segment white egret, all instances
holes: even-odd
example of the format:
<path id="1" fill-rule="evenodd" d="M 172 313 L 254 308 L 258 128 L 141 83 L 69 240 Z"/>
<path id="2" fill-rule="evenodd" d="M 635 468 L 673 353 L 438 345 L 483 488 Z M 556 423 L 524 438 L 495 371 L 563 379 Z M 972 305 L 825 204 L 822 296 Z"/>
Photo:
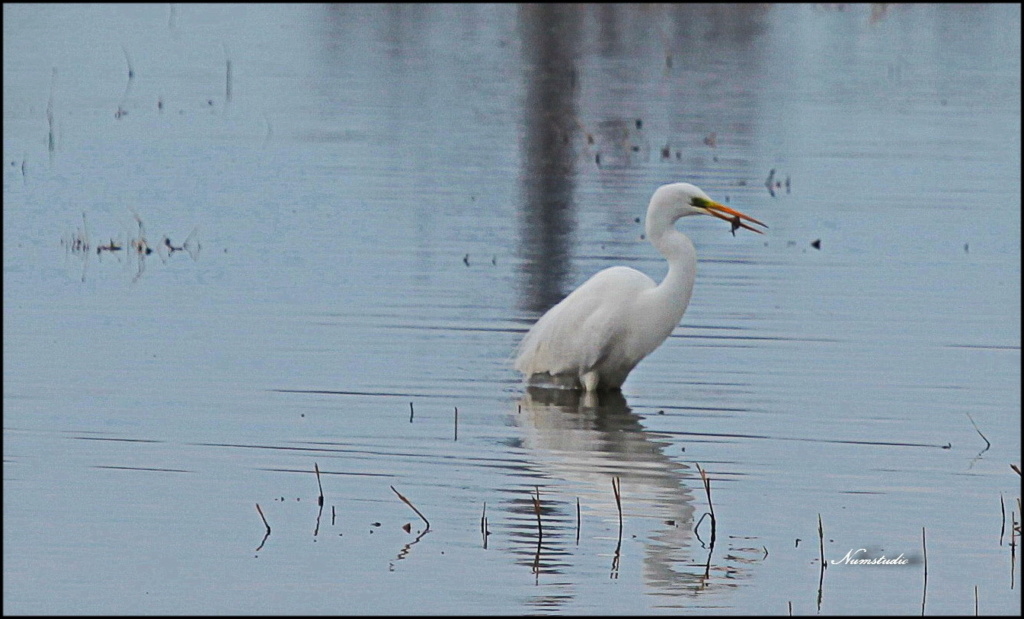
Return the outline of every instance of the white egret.
<path id="1" fill-rule="evenodd" d="M 673 227 L 677 219 L 692 215 L 711 215 L 731 222 L 733 234 L 739 226 L 762 234 L 745 221 L 768 227 L 756 219 L 712 200 L 699 188 L 686 182 L 660 186 L 652 196 L 646 215 L 645 228 L 647 238 L 669 263 L 668 273 L 659 285 L 639 270 L 623 266 L 610 267 L 599 272 L 545 313 L 527 333 L 520 344 L 514 365 L 529 382 L 547 382 L 588 391 L 619 389 L 633 368 L 664 341 L 679 323 L 689 303 L 696 275 L 696 251 L 690 239 Z"/>

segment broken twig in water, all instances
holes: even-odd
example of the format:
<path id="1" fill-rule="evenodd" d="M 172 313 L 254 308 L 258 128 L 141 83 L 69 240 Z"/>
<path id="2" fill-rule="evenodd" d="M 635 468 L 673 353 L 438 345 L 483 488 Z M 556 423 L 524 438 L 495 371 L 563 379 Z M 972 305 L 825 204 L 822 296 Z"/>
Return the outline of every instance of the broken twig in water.
<path id="1" fill-rule="evenodd" d="M 991 443 L 989 441 L 980 430 L 969 413 L 966 414 L 977 432 L 982 438 L 986 443 L 986 450 L 991 447 Z"/>
<path id="2" fill-rule="evenodd" d="M 429 522 L 421 512 L 405 497 L 392 486 L 390 487 L 400 499 L 404 502 L 424 521 L 426 525 L 426 529 L 429 530 L 430 526 Z"/>
<path id="3" fill-rule="evenodd" d="M 257 554 L 263 548 L 266 542 L 271 534 L 271 529 L 258 503 L 257 502 L 256 507 L 263 521 L 266 528 L 266 532 L 263 539 L 259 545 L 256 549 Z"/>
<path id="4" fill-rule="evenodd" d="M 258 503 L 257 502 L 256 507 L 260 516 L 263 521 L 264 525 L 265 525 L 267 534 L 269 535 L 271 531 L 271 528 L 268 523 Z"/>

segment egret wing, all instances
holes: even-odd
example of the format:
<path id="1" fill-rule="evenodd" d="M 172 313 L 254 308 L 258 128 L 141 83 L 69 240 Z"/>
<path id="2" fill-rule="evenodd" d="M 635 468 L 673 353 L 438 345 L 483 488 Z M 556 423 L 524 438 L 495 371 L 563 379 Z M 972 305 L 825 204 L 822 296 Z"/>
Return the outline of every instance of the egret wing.
<path id="1" fill-rule="evenodd" d="M 612 267 L 598 273 L 549 310 L 529 331 L 520 345 L 515 367 L 527 376 L 544 373 L 554 375 L 571 374 L 579 376 L 593 369 L 614 352 L 614 348 L 623 336 L 623 330 L 629 310 L 637 295 L 655 285 L 650 278 L 634 269 L 626 267 Z"/>

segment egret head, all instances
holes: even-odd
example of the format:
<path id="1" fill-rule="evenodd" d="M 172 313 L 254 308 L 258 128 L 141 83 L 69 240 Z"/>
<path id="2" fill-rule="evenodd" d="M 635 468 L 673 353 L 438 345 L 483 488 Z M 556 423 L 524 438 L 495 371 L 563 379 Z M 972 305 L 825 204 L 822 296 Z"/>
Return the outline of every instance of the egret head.
<path id="1" fill-rule="evenodd" d="M 759 233 L 763 231 L 748 224 L 748 222 L 768 228 L 765 223 L 713 200 L 701 189 L 689 183 L 675 183 L 660 186 L 652 197 L 647 217 L 650 223 L 666 220 L 670 223 L 681 217 L 693 215 L 709 215 L 731 222 L 734 231 L 740 227 Z"/>

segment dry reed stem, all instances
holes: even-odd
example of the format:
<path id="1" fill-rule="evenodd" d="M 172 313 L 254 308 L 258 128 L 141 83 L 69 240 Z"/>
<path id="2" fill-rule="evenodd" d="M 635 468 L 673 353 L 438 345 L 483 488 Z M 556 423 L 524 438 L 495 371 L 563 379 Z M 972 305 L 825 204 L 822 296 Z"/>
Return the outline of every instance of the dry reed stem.
<path id="1" fill-rule="evenodd" d="M 318 484 L 319 490 L 318 502 L 318 506 L 322 507 L 324 503 L 324 496 L 320 476 L 320 472 L 317 463 L 314 463 L 316 476 Z"/>
<path id="2" fill-rule="evenodd" d="M 426 529 L 430 530 L 430 525 L 428 520 L 425 517 L 411 502 L 392 486 L 389 486 L 401 500 L 405 503 L 424 521 L 426 525 Z"/>
<path id="3" fill-rule="evenodd" d="M 969 413 L 966 414 L 977 432 L 983 439 L 986 443 L 986 449 L 990 448 L 991 444 L 989 441 L 980 430 Z"/>
<path id="4" fill-rule="evenodd" d="M 711 520 L 711 538 L 710 542 L 713 547 L 716 537 L 716 533 L 717 523 L 712 501 L 711 497 L 710 482 L 709 478 L 705 470 L 701 468 L 699 464 L 695 463 L 695 465 L 699 473 L 702 480 L 708 501 Z"/>
<path id="5" fill-rule="evenodd" d="M 257 502 L 256 507 L 265 525 L 268 536 L 271 531 L 271 529 L 258 503 Z"/>
<path id="6" fill-rule="evenodd" d="M 539 498 L 539 486 L 536 486 L 536 496 L 531 495 L 531 500 L 532 500 L 538 524 L 538 546 L 543 535 L 541 516 L 541 510 Z"/>
<path id="7" fill-rule="evenodd" d="M 821 516 L 819 512 L 818 517 L 819 525 L 818 529 L 819 533 L 819 539 L 820 559 L 822 567 L 822 570 L 824 570 L 826 566 L 824 555 L 823 527 Z"/>
<path id="8" fill-rule="evenodd" d="M 999 544 L 1001 547 L 1003 544 L 1003 540 L 1005 532 L 1005 505 L 1003 496 L 1001 492 L 1000 493 L 1001 521 L 1000 537 Z"/>
<path id="9" fill-rule="evenodd" d="M 623 524 L 623 520 L 621 504 L 621 484 L 620 477 L 617 476 L 612 479 L 612 485 L 618 511 L 619 527 L 619 538 L 621 539 Z"/>
<path id="10" fill-rule="evenodd" d="M 927 586 L 927 580 L 928 572 L 927 559 L 926 532 L 925 527 L 922 527 L 922 539 L 923 557 L 924 573 L 922 597 L 922 602 L 921 611 L 923 617 L 925 609 Z"/>
<path id="11" fill-rule="evenodd" d="M 579 543 L 580 534 L 581 528 L 581 516 L 580 501 L 578 496 L 576 501 L 577 513 L 577 521 L 576 542 L 577 546 Z"/>

